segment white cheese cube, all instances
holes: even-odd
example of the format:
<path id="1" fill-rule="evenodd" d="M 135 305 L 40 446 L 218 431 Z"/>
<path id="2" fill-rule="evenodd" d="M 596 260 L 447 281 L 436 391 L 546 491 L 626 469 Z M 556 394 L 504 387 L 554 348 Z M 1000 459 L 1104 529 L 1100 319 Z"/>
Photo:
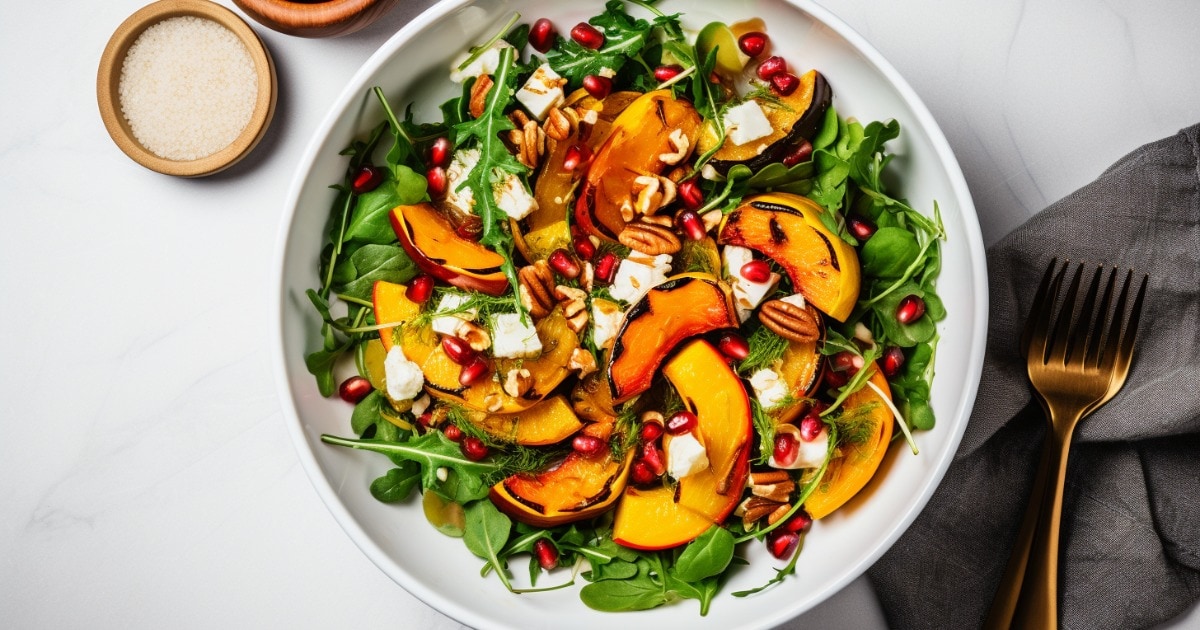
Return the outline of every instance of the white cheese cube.
<path id="1" fill-rule="evenodd" d="M 404 353 L 402 347 L 395 344 L 386 355 L 384 363 L 386 388 L 388 396 L 393 400 L 402 401 L 411 399 L 421 392 L 424 381 L 424 377 L 419 365 L 409 360 Z"/>
<path id="2" fill-rule="evenodd" d="M 550 110 L 563 102 L 564 96 L 561 77 L 553 71 L 547 62 L 538 67 L 514 97 L 538 120 L 544 119 Z"/>
<path id="3" fill-rule="evenodd" d="M 624 314 L 619 305 L 612 301 L 601 299 L 594 299 L 591 306 L 593 326 L 592 330 L 593 342 L 598 349 L 603 349 L 608 347 L 616 337 L 622 323 Z"/>
<path id="4" fill-rule="evenodd" d="M 454 336 L 457 329 L 462 321 L 474 321 L 478 314 L 477 309 L 473 308 L 453 313 L 449 312 L 460 308 L 469 300 L 468 296 L 455 293 L 448 293 L 443 296 L 434 313 L 448 313 L 444 315 L 436 315 L 431 322 L 432 330 L 438 334 Z"/>
<path id="5" fill-rule="evenodd" d="M 471 171 L 480 160 L 480 149 L 471 149 L 463 149 L 456 152 L 447 170 L 447 186 L 445 196 L 446 203 L 454 206 L 464 213 L 472 213 L 474 204 L 473 190 L 463 185 Z"/>
<path id="6" fill-rule="evenodd" d="M 759 402 L 763 409 L 768 410 L 780 404 L 789 397 L 789 391 L 787 385 L 778 373 L 768 368 L 762 368 L 752 373 L 749 379 L 751 385 Z"/>
<path id="7" fill-rule="evenodd" d="M 517 313 L 501 313 L 492 316 L 491 323 L 493 342 L 492 348 L 494 356 L 498 358 L 529 358 L 538 356 L 542 350 L 542 344 L 530 317 L 526 317 L 525 322 L 521 322 L 521 315 Z"/>
<path id="8" fill-rule="evenodd" d="M 794 305 L 800 308 L 806 308 L 806 300 L 803 295 L 799 293 L 796 293 L 779 299 L 782 301 Z"/>
<path id="9" fill-rule="evenodd" d="M 460 68 L 472 55 L 472 51 L 468 50 L 457 56 L 451 64 L 450 79 L 456 83 L 462 83 L 472 77 L 477 77 L 483 74 L 493 74 L 499 66 L 500 52 L 505 47 L 512 47 L 509 43 L 501 39 L 492 44 L 489 48 L 483 51 L 465 67 Z"/>
<path id="10" fill-rule="evenodd" d="M 493 191 L 498 206 L 504 211 L 506 215 L 515 220 L 521 220 L 538 208 L 538 203 L 530 194 L 521 178 L 516 175 L 510 173 Z"/>
<path id="11" fill-rule="evenodd" d="M 753 100 L 748 100 L 727 110 L 724 119 L 727 134 L 730 140 L 736 145 L 742 145 L 769 135 L 775 130 L 757 102 Z"/>
<path id="12" fill-rule="evenodd" d="M 705 447 L 690 432 L 672 437 L 666 445 L 667 457 L 667 472 L 672 478 L 679 480 L 708 468 L 709 464 Z"/>
<path id="13" fill-rule="evenodd" d="M 794 435 L 798 443 L 797 457 L 790 465 L 782 466 L 772 455 L 767 464 L 774 468 L 794 470 L 820 467 L 825 460 L 828 453 L 829 433 L 827 428 L 822 428 L 819 434 L 811 441 L 804 441 L 799 436 L 799 430 L 792 425 L 782 425 L 779 430 L 785 430 L 784 426 Z"/>
<path id="14" fill-rule="evenodd" d="M 671 264 L 672 257 L 667 254 L 651 257 L 647 257 L 634 254 L 621 262 L 614 277 L 610 290 L 610 294 L 617 299 L 632 303 L 641 298 L 649 289 L 666 280 Z"/>
<path id="15" fill-rule="evenodd" d="M 752 311 L 770 294 L 781 279 L 780 275 L 776 273 L 771 273 L 767 281 L 761 283 L 748 280 L 741 273 L 742 266 L 753 260 L 753 252 L 747 248 L 738 246 L 728 245 L 723 248 L 723 256 L 725 260 L 726 273 L 729 277 L 732 285 L 734 301 L 740 321 L 744 322 L 748 319 Z"/>

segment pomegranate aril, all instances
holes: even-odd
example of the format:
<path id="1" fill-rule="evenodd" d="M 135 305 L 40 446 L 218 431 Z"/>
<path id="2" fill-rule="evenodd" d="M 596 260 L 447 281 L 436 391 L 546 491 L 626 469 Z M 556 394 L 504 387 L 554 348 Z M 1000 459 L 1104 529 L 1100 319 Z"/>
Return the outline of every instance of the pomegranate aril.
<path id="1" fill-rule="evenodd" d="M 339 397 L 343 400 L 352 404 L 356 404 L 368 395 L 372 390 L 372 386 L 368 379 L 361 376 L 352 376 L 341 383 L 339 387 Z"/>
<path id="2" fill-rule="evenodd" d="M 665 471 L 665 464 L 662 453 L 655 442 L 645 442 L 642 446 L 642 453 L 641 460 L 648 466 L 655 477 L 661 476 Z"/>
<path id="3" fill-rule="evenodd" d="M 693 210 L 684 210 L 676 215 L 675 221 L 676 227 L 686 235 L 691 241 L 699 241 L 704 239 L 706 232 L 704 228 L 703 221 L 697 213 Z"/>
<path id="4" fill-rule="evenodd" d="M 756 70 L 757 77 L 766 81 L 779 74 L 787 71 L 787 63 L 781 56 L 771 56 L 760 63 Z"/>
<path id="5" fill-rule="evenodd" d="M 432 412 L 427 411 L 417 416 L 416 420 L 421 427 L 429 427 L 432 420 L 433 416 Z"/>
<path id="6" fill-rule="evenodd" d="M 703 206 L 704 202 L 704 197 L 703 192 L 695 178 L 692 178 L 679 183 L 677 187 L 677 194 L 682 201 L 685 207 L 690 210 L 696 210 Z"/>
<path id="7" fill-rule="evenodd" d="M 801 420 L 800 427 L 800 436 L 802 441 L 809 442 L 813 441 L 817 438 L 824 427 L 824 423 L 818 418 L 811 416 L 806 416 Z"/>
<path id="8" fill-rule="evenodd" d="M 799 540 L 799 535 L 794 532 L 777 530 L 769 534 L 766 541 L 770 553 L 776 558 L 782 560 L 790 558 L 793 554 L 798 546 Z"/>
<path id="9" fill-rule="evenodd" d="M 473 436 L 468 436 L 463 438 L 460 444 L 460 449 L 467 458 L 473 461 L 480 461 L 487 457 L 489 453 L 489 448 L 480 438 Z"/>
<path id="10" fill-rule="evenodd" d="M 606 252 L 598 261 L 595 268 L 594 280 L 599 283 L 607 285 L 612 282 L 619 260 L 615 254 L 611 252 Z"/>
<path id="11" fill-rule="evenodd" d="M 450 360 L 459 365 L 467 365 L 473 361 L 477 356 L 477 352 L 465 341 L 457 337 L 447 335 L 442 337 L 441 344 L 444 352 Z"/>
<path id="12" fill-rule="evenodd" d="M 811 158 L 813 148 L 811 144 L 808 140 L 804 140 L 792 150 L 782 158 L 782 163 L 789 168 L 807 160 Z"/>
<path id="13" fill-rule="evenodd" d="M 783 531 L 794 533 L 800 533 L 808 529 L 812 523 L 812 519 L 805 511 L 801 510 L 781 525 L 779 529 Z"/>
<path id="14" fill-rule="evenodd" d="M 738 361 L 744 360 L 748 357 L 750 349 L 747 340 L 739 334 L 733 333 L 726 333 L 719 338 L 717 346 L 719 351 L 728 358 Z"/>
<path id="15" fill-rule="evenodd" d="M 562 248 L 553 251 L 546 260 L 551 268 L 561 276 L 568 279 L 573 279 L 578 277 L 581 271 L 579 264 Z"/>
<path id="16" fill-rule="evenodd" d="M 426 176 L 429 192 L 431 197 L 441 197 L 446 193 L 448 182 L 447 174 L 445 168 L 440 166 L 433 166 L 427 170 Z"/>
<path id="17" fill-rule="evenodd" d="M 552 22 L 544 17 L 534 22 L 529 32 L 528 39 L 531 46 L 536 50 L 542 53 L 546 53 L 553 45 L 557 34 Z"/>
<path id="18" fill-rule="evenodd" d="M 585 236 L 581 235 L 577 235 L 573 240 L 573 248 L 576 254 L 581 259 L 586 260 L 590 260 L 596 255 L 596 246 L 592 241 Z"/>
<path id="19" fill-rule="evenodd" d="M 654 71 L 654 76 L 657 81 L 664 82 L 671 80 L 683 72 L 683 68 L 677 64 L 658 66 Z"/>
<path id="20" fill-rule="evenodd" d="M 434 285 L 434 279 L 430 276 L 424 274 L 420 274 L 411 279 L 407 287 L 405 293 L 405 297 L 412 302 L 420 304 L 428 300 L 431 296 Z"/>
<path id="21" fill-rule="evenodd" d="M 536 541 L 533 546 L 533 552 L 539 564 L 543 569 L 548 571 L 555 568 L 558 562 L 559 553 L 555 545 L 548 539 L 543 538 Z"/>
<path id="22" fill-rule="evenodd" d="M 896 317 L 899 322 L 903 324 L 909 324 L 915 321 L 924 315 L 926 308 L 924 300 L 920 297 L 914 294 L 910 294 L 901 299 L 897 307 L 896 313 Z"/>
<path id="23" fill-rule="evenodd" d="M 750 32 L 741 36 L 738 41 L 738 45 L 742 52 L 752 58 L 762 54 L 765 49 L 768 42 L 768 38 L 766 34 L 761 32 Z"/>
<path id="24" fill-rule="evenodd" d="M 459 375 L 459 383 L 465 386 L 469 386 L 481 380 L 489 374 L 490 367 L 486 359 L 482 356 L 477 354 L 471 361 L 464 365 Z"/>
<path id="25" fill-rule="evenodd" d="M 655 475 L 646 462 L 641 460 L 635 460 L 631 466 L 630 475 L 632 482 L 638 485 L 646 485 L 652 483 L 657 479 L 658 475 Z"/>
<path id="26" fill-rule="evenodd" d="M 800 82 L 798 77 L 793 74 L 785 72 L 773 75 L 770 80 L 772 86 L 772 90 L 782 96 L 787 96 L 793 93 L 798 87 Z"/>
<path id="27" fill-rule="evenodd" d="M 769 264 L 762 260 L 753 260 L 744 264 L 739 271 L 741 277 L 751 282 L 758 283 L 766 283 L 770 278 L 771 272 Z"/>
<path id="28" fill-rule="evenodd" d="M 688 411 L 684 410 L 675 413 L 666 420 L 665 429 L 670 435 L 679 435 L 691 432 L 696 426 L 698 422 L 696 415 Z"/>
<path id="29" fill-rule="evenodd" d="M 573 450 L 585 455 L 591 455 L 599 452 L 607 445 L 604 441 L 597 437 L 585 435 L 576 435 L 572 441 L 572 446 Z"/>
<path id="30" fill-rule="evenodd" d="M 452 157 L 452 151 L 453 147 L 448 138 L 443 136 L 436 139 L 431 145 L 429 157 L 431 166 L 449 167 Z"/>
<path id="31" fill-rule="evenodd" d="M 564 155 L 562 166 L 562 170 L 566 172 L 574 171 L 588 164 L 593 156 L 591 150 L 587 145 L 573 144 L 567 150 Z"/>
<path id="32" fill-rule="evenodd" d="M 799 443 L 791 433 L 781 432 L 775 435 L 773 447 L 773 457 L 775 461 L 779 466 L 784 467 L 791 465 L 797 459 L 799 450 Z"/>
<path id="33" fill-rule="evenodd" d="M 853 352 L 847 350 L 836 353 L 830 357 L 831 366 L 834 371 L 847 373 L 848 376 L 853 376 L 864 364 L 864 359 L 859 355 Z"/>
<path id="34" fill-rule="evenodd" d="M 451 423 L 445 425 L 442 430 L 445 436 L 450 440 L 454 442 L 459 442 L 463 437 L 463 433 L 460 427 Z"/>
<path id="35" fill-rule="evenodd" d="M 885 377 L 889 379 L 895 378 L 899 373 L 905 362 L 906 358 L 901 348 L 897 346 L 890 346 L 883 352 L 881 369 Z"/>
<path id="36" fill-rule="evenodd" d="M 570 33 L 572 39 L 577 43 L 585 48 L 596 50 L 602 47 L 605 41 L 605 36 L 597 29 L 593 26 L 584 22 L 582 22 L 573 27 Z"/>
<path id="37" fill-rule="evenodd" d="M 477 241 L 481 238 L 482 232 L 482 219 L 476 215 L 468 215 L 461 220 L 455 228 L 455 233 L 462 238 L 473 241 Z"/>
<path id="38" fill-rule="evenodd" d="M 593 97 L 599 100 L 603 99 L 610 94 L 613 86 L 613 82 L 611 78 L 598 75 L 586 75 L 582 81 L 583 88 Z"/>
<path id="39" fill-rule="evenodd" d="M 653 442 L 663 435 L 664 430 L 663 426 L 657 422 L 646 422 L 641 425 L 640 434 L 641 439 L 645 442 Z"/>
<path id="40" fill-rule="evenodd" d="M 846 371 L 836 371 L 831 369 L 825 371 L 824 377 L 824 381 L 827 386 L 833 388 L 841 388 L 848 382 L 850 377 Z"/>
<path id="41" fill-rule="evenodd" d="M 873 222 L 861 215 L 853 214 L 847 218 L 846 225 L 850 234 L 860 241 L 864 241 L 870 238 L 875 232 L 877 228 Z"/>
<path id="42" fill-rule="evenodd" d="M 382 183 L 384 176 L 383 170 L 371 165 L 365 165 L 360 167 L 352 182 L 352 189 L 354 193 L 361 194 L 375 189 Z"/>

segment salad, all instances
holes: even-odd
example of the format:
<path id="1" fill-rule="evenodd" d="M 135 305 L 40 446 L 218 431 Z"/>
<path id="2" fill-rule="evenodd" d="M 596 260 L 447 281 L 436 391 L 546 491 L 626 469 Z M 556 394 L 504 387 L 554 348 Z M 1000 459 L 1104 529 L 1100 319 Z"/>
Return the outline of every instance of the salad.
<path id="1" fill-rule="evenodd" d="M 938 322 L 946 314 L 935 288 L 944 231 L 936 205 L 928 217 L 885 189 L 886 145 L 901 132 L 896 121 L 861 123 L 835 109 L 835 80 L 775 53 L 763 22 L 710 23 L 696 33 L 649 2 L 612 0 L 589 21 L 573 25 L 513 18 L 490 39 L 461 52 L 447 72 L 462 91 L 440 106 L 441 121 L 417 121 L 375 88 L 385 119 L 343 151 L 349 162 L 333 206 L 316 287 L 307 294 L 322 319 L 321 346 L 305 358 L 322 394 L 351 402 L 350 436 L 321 436 L 332 445 L 381 453 L 394 465 L 368 488 L 379 501 L 417 503 L 440 533 L 460 537 L 490 575 L 514 593 L 558 589 L 583 582 L 579 597 L 592 609 L 645 610 L 682 599 L 698 599 L 704 615 L 748 545 L 763 545 L 781 564 L 767 584 L 731 594 L 742 598 L 778 584 L 795 572 L 802 539 L 813 523 L 846 505 L 868 484 L 894 441 L 917 454 L 913 433 L 934 426 L 930 397 Z M 513 563 L 528 559 L 528 587 L 514 585 Z M 357 374 L 339 380 L 348 363 Z"/>

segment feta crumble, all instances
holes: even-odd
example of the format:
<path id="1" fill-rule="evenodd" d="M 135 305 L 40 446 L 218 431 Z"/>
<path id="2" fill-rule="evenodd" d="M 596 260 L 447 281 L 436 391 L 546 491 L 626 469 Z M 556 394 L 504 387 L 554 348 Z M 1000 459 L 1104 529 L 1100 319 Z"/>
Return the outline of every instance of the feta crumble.
<path id="1" fill-rule="evenodd" d="M 667 472 L 673 478 L 678 480 L 706 469 L 710 466 L 705 447 L 690 433 L 685 433 L 671 438 L 667 445 Z"/>
<path id="2" fill-rule="evenodd" d="M 641 298 L 650 288 L 665 281 L 670 270 L 672 259 L 672 255 L 666 254 L 650 257 L 632 254 L 620 263 L 610 288 L 610 293 L 614 298 L 632 303 Z"/>
<path id="3" fill-rule="evenodd" d="M 538 120 L 543 120 L 551 109 L 561 104 L 564 100 L 561 76 L 552 70 L 547 62 L 538 67 L 514 97 Z"/>
<path id="4" fill-rule="evenodd" d="M 397 401 L 410 400 L 422 391 L 424 376 L 418 364 L 409 360 L 400 346 L 396 345 L 391 348 L 387 354 L 384 362 L 385 380 L 387 393 L 390 398 Z"/>
<path id="5" fill-rule="evenodd" d="M 765 409 L 770 409 L 777 406 L 789 397 L 789 393 L 787 385 L 779 374 L 770 368 L 762 368 L 752 373 L 749 379 L 750 383 L 761 406 Z"/>
<path id="6" fill-rule="evenodd" d="M 506 47 L 512 48 L 511 44 L 501 39 L 492 44 L 488 49 L 482 52 L 469 64 L 461 69 L 458 68 L 471 57 L 472 53 L 469 49 L 455 57 L 451 64 L 450 79 L 456 83 L 462 83 L 468 79 L 485 74 L 492 74 L 498 69 L 500 58 L 500 52 Z"/>
<path id="7" fill-rule="evenodd" d="M 521 322 L 521 315 L 517 313 L 500 313 L 491 316 L 491 326 L 493 337 L 493 355 L 498 358 L 529 358 L 538 356 L 542 350 L 542 344 L 531 319 L 527 317 L 525 322 Z"/>
<path id="8" fill-rule="evenodd" d="M 748 248 L 732 245 L 726 245 L 722 253 L 725 260 L 726 275 L 730 277 L 735 305 L 740 321 L 744 322 L 748 319 L 751 313 L 775 288 L 781 278 L 780 274 L 772 272 L 766 282 L 761 283 L 748 280 L 740 273 L 743 266 L 753 260 L 753 252 Z"/>
<path id="9" fill-rule="evenodd" d="M 436 315 L 431 322 L 432 330 L 438 334 L 454 336 L 459 326 L 462 321 L 474 321 L 478 314 L 477 309 L 472 308 L 444 315 Z M 460 308 L 468 302 L 470 298 L 466 295 L 454 293 L 448 293 L 443 295 L 436 308 L 434 313 L 448 313 Z"/>
<path id="10" fill-rule="evenodd" d="M 757 102 L 753 100 L 748 100 L 727 110 L 724 119 L 727 134 L 730 140 L 736 145 L 742 145 L 767 136 L 773 133 L 774 129 Z"/>

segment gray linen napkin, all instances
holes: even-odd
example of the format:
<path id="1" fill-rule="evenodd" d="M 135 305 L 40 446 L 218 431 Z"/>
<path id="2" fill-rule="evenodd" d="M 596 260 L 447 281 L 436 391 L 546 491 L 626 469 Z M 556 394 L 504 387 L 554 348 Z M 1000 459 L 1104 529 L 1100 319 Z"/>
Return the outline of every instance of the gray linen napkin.
<path id="1" fill-rule="evenodd" d="M 1200 129 L 1199 124 L 1128 154 L 1088 185 L 1046 209 L 989 249 L 990 328 L 984 368 L 977 399 L 961 446 L 941 486 L 913 526 L 868 573 L 893 628 L 973 628 L 982 624 L 1007 561 L 1035 474 L 1045 425 L 1040 406 L 1032 399 L 1017 343 L 1037 285 L 1052 256 L 1133 268 L 1151 274 L 1134 365 L 1124 390 L 1077 428 L 1069 465 L 1063 512 L 1060 626 L 1073 629 L 1142 628 L 1173 618 L 1200 596 L 1200 259 Z"/>

